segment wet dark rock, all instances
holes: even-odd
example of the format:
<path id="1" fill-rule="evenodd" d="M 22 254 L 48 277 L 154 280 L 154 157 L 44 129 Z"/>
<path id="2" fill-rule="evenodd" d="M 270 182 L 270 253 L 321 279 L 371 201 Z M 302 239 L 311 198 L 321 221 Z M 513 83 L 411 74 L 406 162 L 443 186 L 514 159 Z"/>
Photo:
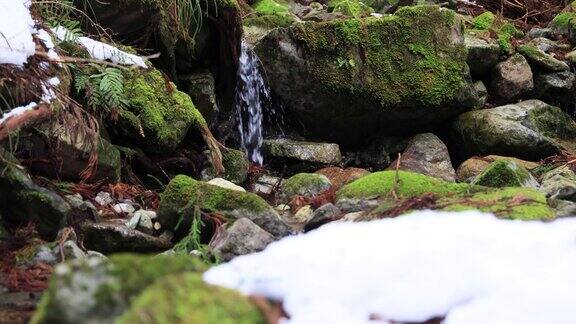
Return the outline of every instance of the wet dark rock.
<path id="1" fill-rule="evenodd" d="M 535 78 L 534 97 L 552 105 L 558 106 L 568 112 L 572 112 L 574 110 L 575 90 L 575 86 L 576 78 L 575 74 L 569 71 L 562 72 L 545 74 L 538 74 Z"/>
<path id="2" fill-rule="evenodd" d="M 515 54 L 506 61 L 498 63 L 492 72 L 492 77 L 491 90 L 494 96 L 499 100 L 503 102 L 509 102 L 524 97 L 532 91 L 534 86 L 533 75 L 531 68 L 524 56 L 519 54 Z"/>

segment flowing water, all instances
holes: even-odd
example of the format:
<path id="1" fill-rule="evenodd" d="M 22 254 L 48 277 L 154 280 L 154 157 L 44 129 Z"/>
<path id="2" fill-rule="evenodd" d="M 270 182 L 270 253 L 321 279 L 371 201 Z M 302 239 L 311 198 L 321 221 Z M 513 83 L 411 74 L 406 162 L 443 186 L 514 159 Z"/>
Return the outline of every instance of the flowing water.
<path id="1" fill-rule="evenodd" d="M 261 72 L 262 70 L 257 56 L 248 46 L 245 42 L 242 42 L 241 49 L 241 55 L 239 60 L 238 79 L 235 98 L 235 102 L 242 149 L 246 152 L 250 161 L 262 165 L 263 161 L 262 151 L 263 135 L 263 120 L 265 116 L 268 119 L 278 119 L 277 125 L 281 130 L 282 122 L 281 117 L 274 109 L 271 96 L 270 89 Z"/>

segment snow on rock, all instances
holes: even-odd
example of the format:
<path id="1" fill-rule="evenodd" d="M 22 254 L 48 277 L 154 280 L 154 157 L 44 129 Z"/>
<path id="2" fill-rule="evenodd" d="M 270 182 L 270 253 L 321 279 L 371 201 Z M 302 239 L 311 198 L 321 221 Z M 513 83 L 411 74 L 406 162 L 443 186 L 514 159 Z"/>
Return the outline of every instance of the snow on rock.
<path id="1" fill-rule="evenodd" d="M 0 0 L 0 64 L 13 64 L 21 66 L 27 62 L 27 58 L 35 54 L 35 45 L 31 34 L 36 33 L 33 20 L 28 9 L 30 2 L 26 0 Z"/>
<path id="2" fill-rule="evenodd" d="M 23 106 L 17 107 L 10 110 L 10 111 L 3 114 L 0 119 L 0 125 L 6 121 L 9 118 L 17 116 L 25 112 L 33 109 L 37 107 L 37 103 L 36 102 L 32 102 L 25 106 Z"/>
<path id="3" fill-rule="evenodd" d="M 125 52 L 111 45 L 97 41 L 87 37 L 78 37 L 75 41 L 85 47 L 93 58 L 101 60 L 109 60 L 113 63 L 127 65 L 136 65 L 143 68 L 147 68 L 145 61 L 142 57 Z M 57 28 L 51 29 L 60 40 L 65 40 L 69 38 L 70 32 L 65 27 L 59 26 Z"/>
<path id="4" fill-rule="evenodd" d="M 291 318 L 284 322 L 292 324 L 325 323 L 375 323 L 370 317 L 402 322 L 421 322 L 431 318 L 445 316 L 444 324 L 574 323 L 576 308 L 573 304 L 576 299 L 576 219 L 563 219 L 550 223 L 501 220 L 491 215 L 474 212 L 455 213 L 422 211 L 405 216 L 362 223 L 332 223 L 303 235 L 288 237 L 271 244 L 262 252 L 237 258 L 228 263 L 210 269 L 203 277 L 208 283 L 229 287 L 247 294 L 255 294 L 282 301 L 285 309 Z"/>

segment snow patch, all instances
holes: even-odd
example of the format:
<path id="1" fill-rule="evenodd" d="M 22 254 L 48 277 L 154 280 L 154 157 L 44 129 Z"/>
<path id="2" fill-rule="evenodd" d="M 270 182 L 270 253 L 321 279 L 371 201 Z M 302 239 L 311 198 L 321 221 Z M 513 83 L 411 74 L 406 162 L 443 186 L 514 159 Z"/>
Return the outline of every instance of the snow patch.
<path id="1" fill-rule="evenodd" d="M 35 54 L 35 44 L 33 41 L 32 34 L 37 32 L 34 26 L 35 25 L 29 11 L 30 1 L 24 0 L 0 0 L 0 64 L 12 64 L 21 66 L 27 62 L 27 58 Z"/>
<path id="2" fill-rule="evenodd" d="M 111 45 L 94 40 L 87 37 L 78 37 L 75 41 L 85 47 L 93 58 L 101 60 L 109 60 L 114 63 L 125 65 L 136 65 L 143 68 L 147 68 L 145 61 L 142 57 L 125 52 Z M 59 26 L 57 28 L 51 29 L 60 40 L 66 40 L 70 38 L 70 32 L 65 27 Z"/>
<path id="3" fill-rule="evenodd" d="M 361 223 L 332 223 L 303 235 L 287 237 L 270 245 L 262 252 L 237 258 L 207 271 L 204 276 L 206 282 L 235 289 L 246 294 L 260 295 L 283 301 L 283 306 L 291 318 L 284 321 L 291 324 L 326 323 L 375 323 L 370 317 L 384 319 L 380 322 L 422 322 L 430 318 L 446 316 L 443 324 L 573 323 L 576 316 L 576 309 L 573 305 L 576 295 L 576 219 L 562 219 L 550 223 L 501 220 L 491 215 L 474 212 L 455 213 L 422 211 L 401 217 Z"/>
<path id="4" fill-rule="evenodd" d="M 32 102 L 27 105 L 14 108 L 8 112 L 3 114 L 1 118 L 0 119 L 0 124 L 4 123 L 8 118 L 14 117 L 20 115 L 25 112 L 36 108 L 37 107 L 37 103 L 36 102 Z"/>

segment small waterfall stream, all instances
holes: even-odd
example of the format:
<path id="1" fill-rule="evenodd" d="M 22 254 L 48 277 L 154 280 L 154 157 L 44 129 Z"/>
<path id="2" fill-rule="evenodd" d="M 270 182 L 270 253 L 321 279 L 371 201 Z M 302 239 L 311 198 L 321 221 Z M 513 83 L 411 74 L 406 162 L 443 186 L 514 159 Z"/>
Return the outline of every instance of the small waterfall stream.
<path id="1" fill-rule="evenodd" d="M 273 108 L 270 90 L 261 72 L 261 68 L 260 63 L 255 53 L 251 50 L 247 44 L 243 41 L 241 47 L 241 55 L 239 61 L 238 76 L 238 80 L 235 97 L 235 102 L 242 149 L 246 152 L 250 161 L 262 165 L 263 159 L 261 150 L 263 141 L 263 125 L 264 113 L 269 118 L 278 118 L 277 114 Z"/>

